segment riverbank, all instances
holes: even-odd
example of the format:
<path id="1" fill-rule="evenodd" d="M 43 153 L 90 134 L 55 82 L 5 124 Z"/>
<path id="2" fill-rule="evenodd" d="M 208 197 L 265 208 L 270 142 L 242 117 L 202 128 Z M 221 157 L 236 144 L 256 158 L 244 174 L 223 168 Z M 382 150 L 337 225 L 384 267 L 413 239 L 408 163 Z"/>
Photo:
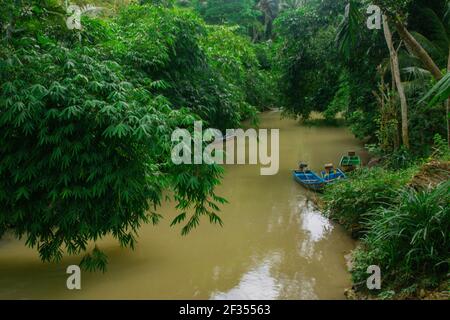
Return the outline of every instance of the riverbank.
<path id="1" fill-rule="evenodd" d="M 346 290 L 346 299 L 449 299 L 449 286 L 448 271 L 450 240 L 449 182 L 450 178 L 450 162 L 446 159 L 433 159 L 421 165 L 417 165 L 401 170 L 392 171 L 381 168 L 363 169 L 350 175 L 350 179 L 336 184 L 327 188 L 319 204 L 328 216 L 343 225 L 353 237 L 360 240 L 360 245 L 352 253 L 350 269 L 352 275 L 353 287 Z M 369 265 L 377 265 L 381 268 L 382 290 L 370 291 L 366 288 L 367 270 Z"/>

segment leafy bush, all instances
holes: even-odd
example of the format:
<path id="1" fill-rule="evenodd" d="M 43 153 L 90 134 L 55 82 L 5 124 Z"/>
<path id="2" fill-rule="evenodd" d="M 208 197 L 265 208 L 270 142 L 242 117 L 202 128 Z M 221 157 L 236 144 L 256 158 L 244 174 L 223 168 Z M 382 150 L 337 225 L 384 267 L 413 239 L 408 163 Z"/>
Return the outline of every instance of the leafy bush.
<path id="1" fill-rule="evenodd" d="M 363 223 L 366 219 L 367 213 L 375 211 L 379 208 L 388 206 L 393 200 L 397 194 L 397 190 L 406 184 L 411 178 L 415 172 L 415 168 L 411 168 L 407 170 L 395 172 L 391 172 L 381 168 L 375 168 L 371 169 L 361 169 L 350 175 L 350 179 L 336 183 L 327 187 L 324 196 L 326 207 L 326 211 L 332 219 L 335 219 L 345 226 L 355 236 L 360 236 L 367 231 L 367 226 Z"/>
<path id="2" fill-rule="evenodd" d="M 367 112 L 360 109 L 357 109 L 346 114 L 346 120 L 352 133 L 354 134 L 356 138 L 361 139 L 365 139 L 369 137 L 375 136 L 374 132 L 376 132 L 377 128 L 375 119 L 378 115 L 373 112 Z M 370 139 L 370 141 L 374 139 Z"/>
<path id="3" fill-rule="evenodd" d="M 394 150 L 391 154 L 386 155 L 385 166 L 391 169 L 397 170 L 407 168 L 411 166 L 416 160 L 417 162 L 417 157 L 409 150 L 402 146 L 398 150 Z"/>
<path id="4" fill-rule="evenodd" d="M 404 189 L 389 200 L 390 204 L 386 208 L 381 207 L 373 213 L 368 214 L 365 226 L 369 233 L 364 237 L 362 246 L 356 253 L 354 267 L 352 272 L 355 283 L 365 283 L 367 266 L 376 265 L 381 267 L 384 285 L 383 290 L 405 288 L 424 279 L 426 283 L 435 286 L 448 275 L 450 260 L 450 196 L 449 190 L 450 184 L 448 181 L 434 189 L 417 192 L 411 189 Z"/>

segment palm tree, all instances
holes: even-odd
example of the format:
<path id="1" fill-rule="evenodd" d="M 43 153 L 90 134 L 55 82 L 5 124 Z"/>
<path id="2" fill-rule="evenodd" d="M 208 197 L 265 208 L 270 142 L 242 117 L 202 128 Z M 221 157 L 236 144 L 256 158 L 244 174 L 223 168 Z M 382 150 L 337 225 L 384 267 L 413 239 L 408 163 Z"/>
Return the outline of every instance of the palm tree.
<path id="1" fill-rule="evenodd" d="M 443 74 L 435 62 L 431 57 L 427 51 L 408 30 L 405 23 L 407 22 L 406 16 L 399 11 L 406 10 L 407 1 L 395 3 L 396 1 L 392 2 L 392 0 L 374 0 L 374 4 L 379 6 L 390 20 L 390 21 L 395 27 L 398 34 L 407 47 L 415 56 L 421 60 L 425 68 L 438 80 L 442 79 Z"/>
<path id="2" fill-rule="evenodd" d="M 450 78 L 449 74 L 450 70 L 450 4 L 448 4 L 446 12 L 443 16 L 443 18 L 439 18 L 438 14 L 430 8 L 424 8 L 422 11 L 422 17 L 428 27 L 429 33 L 428 37 L 417 32 L 410 32 L 417 41 L 430 55 L 437 66 L 447 70 L 447 74 L 443 77 L 434 77 L 439 81 L 421 101 L 429 100 L 433 96 L 430 102 L 430 106 L 445 102 L 447 118 L 447 140 L 450 147 L 450 121 L 449 117 L 450 99 Z M 416 63 L 406 70 L 421 78 L 426 77 L 432 78 L 433 74 L 429 71 L 420 59 L 416 59 Z M 411 56 L 415 57 L 414 52 Z"/>

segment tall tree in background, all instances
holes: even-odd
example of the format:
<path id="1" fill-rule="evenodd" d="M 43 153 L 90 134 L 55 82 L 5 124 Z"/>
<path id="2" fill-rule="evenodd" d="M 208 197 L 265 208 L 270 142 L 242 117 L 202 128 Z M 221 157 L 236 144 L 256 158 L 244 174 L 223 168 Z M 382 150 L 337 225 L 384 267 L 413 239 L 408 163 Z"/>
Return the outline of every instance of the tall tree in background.
<path id="1" fill-rule="evenodd" d="M 359 2 L 351 0 L 347 6 L 345 18 L 341 25 L 336 39 L 339 49 L 344 56 L 349 56 L 351 51 L 356 45 L 357 39 L 357 35 L 361 33 L 361 29 L 366 27 L 364 16 L 360 13 Z M 395 85 L 401 102 L 402 126 L 402 140 L 405 147 L 409 149 L 408 114 L 408 108 L 407 101 L 402 82 L 401 77 L 398 56 L 398 51 L 395 47 L 393 40 L 392 33 L 389 26 L 389 19 L 384 14 L 383 19 L 383 27 L 385 40 L 389 50 L 390 56 L 390 63 L 393 77 L 395 81 Z"/>
<path id="2" fill-rule="evenodd" d="M 265 38 L 270 38 L 272 34 L 273 24 L 273 22 L 277 16 L 280 10 L 280 4 L 279 0 L 260 0 L 258 3 L 257 7 L 263 12 L 264 16 L 264 34 Z"/>
<path id="3" fill-rule="evenodd" d="M 410 146 L 409 141 L 408 118 L 408 106 L 406 97 L 403 85 L 401 79 L 400 69 L 399 64 L 398 53 L 394 45 L 392 38 L 392 34 L 390 30 L 388 18 L 385 16 L 383 16 L 383 28 L 386 41 L 390 54 L 390 60 L 391 68 L 395 83 L 398 93 L 400 99 L 401 107 L 401 114 L 402 140 L 404 145 L 408 150 Z"/>

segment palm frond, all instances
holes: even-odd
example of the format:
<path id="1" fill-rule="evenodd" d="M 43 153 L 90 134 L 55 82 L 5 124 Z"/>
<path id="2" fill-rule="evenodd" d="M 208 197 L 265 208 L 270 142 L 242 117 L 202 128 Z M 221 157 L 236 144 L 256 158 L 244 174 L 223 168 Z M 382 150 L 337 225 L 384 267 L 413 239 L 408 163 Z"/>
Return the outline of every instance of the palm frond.
<path id="1" fill-rule="evenodd" d="M 425 8 L 421 12 L 425 21 L 428 30 L 427 34 L 429 34 L 428 39 L 432 41 L 435 45 L 441 49 L 442 51 L 447 53 L 450 43 L 450 29 L 444 25 L 444 23 L 433 10 L 429 8 Z"/>
<path id="2" fill-rule="evenodd" d="M 415 56 L 411 54 L 406 50 L 401 50 L 398 55 L 399 56 L 399 60 L 400 68 L 402 69 L 413 66 L 414 67 L 423 67 L 423 64 L 421 60 Z"/>
<path id="3" fill-rule="evenodd" d="M 351 0 L 348 5 L 346 9 L 346 14 L 344 18 L 339 27 L 335 42 L 337 43 L 338 50 L 342 55 L 348 59 L 353 48 L 355 48 L 358 36 L 361 30 L 362 16 L 359 10 L 357 1 Z"/>
<path id="4" fill-rule="evenodd" d="M 441 103 L 448 99 L 450 96 L 450 73 L 447 73 L 425 96 L 421 101 L 422 102 L 429 100 L 429 105 L 432 106 L 437 105 L 435 104 Z"/>
<path id="5" fill-rule="evenodd" d="M 422 81 L 431 79 L 432 77 L 431 73 L 427 70 L 426 69 L 414 66 L 410 66 L 412 67 L 407 67 L 402 69 L 402 71 L 406 74 L 410 76 L 410 78 L 415 79 Z"/>
<path id="6" fill-rule="evenodd" d="M 444 15 L 444 20 L 443 18 L 444 25 L 448 31 L 449 29 L 450 31 L 450 2 L 447 2 L 447 6 L 446 11 Z"/>
<path id="7" fill-rule="evenodd" d="M 408 81 L 404 81 L 402 82 L 405 92 L 407 96 L 412 96 L 417 93 L 422 94 L 427 90 L 426 84 L 427 83 L 422 80 L 419 78 L 415 78 L 417 79 L 412 79 Z"/>
<path id="8" fill-rule="evenodd" d="M 425 36 L 417 32 L 410 32 L 413 36 L 420 44 L 430 55 L 433 59 L 437 59 L 442 60 L 442 58 L 447 56 L 448 51 L 448 47 L 447 46 L 447 50 L 443 51 L 441 47 Z"/>
<path id="9" fill-rule="evenodd" d="M 442 50 L 440 46 L 439 46 L 431 40 L 422 34 L 418 32 L 412 31 L 411 33 L 414 37 L 427 52 L 433 57 L 442 57 L 442 56 L 447 54 L 447 50 Z"/>

